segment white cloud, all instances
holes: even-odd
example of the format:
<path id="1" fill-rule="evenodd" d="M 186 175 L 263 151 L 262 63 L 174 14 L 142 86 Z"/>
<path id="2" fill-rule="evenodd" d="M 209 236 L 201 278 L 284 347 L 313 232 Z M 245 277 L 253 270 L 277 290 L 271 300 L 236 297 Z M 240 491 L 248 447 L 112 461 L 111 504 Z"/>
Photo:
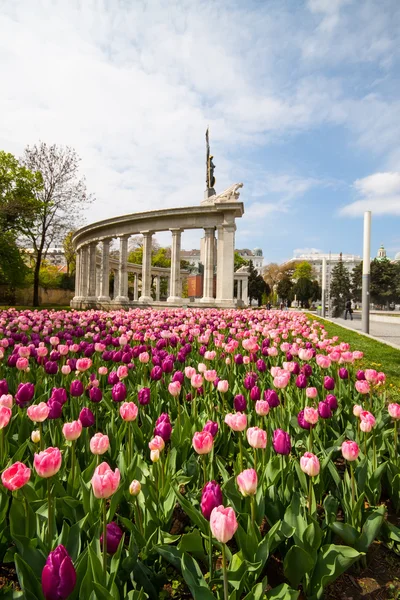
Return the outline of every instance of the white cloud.
<path id="1" fill-rule="evenodd" d="M 293 256 L 304 254 L 312 254 L 321 253 L 322 251 L 321 249 L 310 247 L 305 247 L 301 248 L 298 248 L 293 250 Z"/>
<path id="2" fill-rule="evenodd" d="M 400 216 L 400 172 L 380 172 L 355 181 L 354 188 L 359 199 L 345 206 L 340 210 L 340 214 L 351 216 L 359 216 L 364 212 L 369 210 L 378 215 L 391 215 Z"/>

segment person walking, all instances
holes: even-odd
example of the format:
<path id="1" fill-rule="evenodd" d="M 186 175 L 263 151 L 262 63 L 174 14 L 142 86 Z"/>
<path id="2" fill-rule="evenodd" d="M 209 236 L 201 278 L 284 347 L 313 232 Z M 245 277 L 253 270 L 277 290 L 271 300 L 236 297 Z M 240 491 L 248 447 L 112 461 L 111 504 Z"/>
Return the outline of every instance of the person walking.
<path id="1" fill-rule="evenodd" d="M 347 320 L 347 314 L 351 315 L 350 316 L 350 319 L 353 320 L 352 313 L 353 313 L 351 300 L 349 298 L 346 302 L 345 307 L 345 320 Z"/>

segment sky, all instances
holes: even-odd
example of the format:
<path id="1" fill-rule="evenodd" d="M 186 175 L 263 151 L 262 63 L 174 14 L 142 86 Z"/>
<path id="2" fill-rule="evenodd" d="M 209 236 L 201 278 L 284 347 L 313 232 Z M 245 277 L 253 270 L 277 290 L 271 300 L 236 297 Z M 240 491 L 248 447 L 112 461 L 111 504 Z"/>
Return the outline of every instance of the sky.
<path id="1" fill-rule="evenodd" d="M 400 248 L 400 1 L 394 0 L 0 0 L 0 148 L 21 157 L 24 147 L 41 141 L 72 146 L 79 154 L 88 189 L 96 198 L 85 216 L 87 222 L 145 210 L 199 204 L 205 193 L 205 129 L 210 126 L 211 151 L 214 157 L 217 194 L 235 182 L 244 182 L 241 196 L 246 212 L 237 222 L 236 247 L 263 249 L 265 263 L 287 261 L 295 252 L 312 250 L 362 254 L 363 212 L 372 210 L 372 256 L 383 242 L 391 258 Z M 187 249 L 198 247 L 201 231 L 183 233 L 182 246 Z M 170 245 L 169 233 L 156 235 L 162 245 Z"/>

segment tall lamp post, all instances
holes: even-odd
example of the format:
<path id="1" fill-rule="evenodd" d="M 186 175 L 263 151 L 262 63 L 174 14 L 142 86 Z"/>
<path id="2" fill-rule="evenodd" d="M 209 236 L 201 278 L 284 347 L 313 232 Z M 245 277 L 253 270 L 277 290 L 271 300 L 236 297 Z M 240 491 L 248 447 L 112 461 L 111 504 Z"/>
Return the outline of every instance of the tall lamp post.
<path id="1" fill-rule="evenodd" d="M 369 323 L 370 317 L 369 313 L 370 309 L 370 248 L 371 226 L 371 211 L 366 211 L 364 214 L 364 228 L 363 251 L 363 261 L 362 284 L 362 331 L 365 333 L 369 333 Z"/>

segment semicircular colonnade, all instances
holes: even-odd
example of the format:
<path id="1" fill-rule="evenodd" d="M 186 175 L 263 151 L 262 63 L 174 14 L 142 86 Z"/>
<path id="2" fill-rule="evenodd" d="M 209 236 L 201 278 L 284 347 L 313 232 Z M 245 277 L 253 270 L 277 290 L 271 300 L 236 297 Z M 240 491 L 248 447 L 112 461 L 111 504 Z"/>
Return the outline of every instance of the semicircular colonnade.
<path id="1" fill-rule="evenodd" d="M 107 219 L 84 226 L 76 231 L 72 240 L 77 253 L 75 295 L 70 304 L 75 308 L 110 308 L 157 304 L 160 300 L 161 278 L 168 279 L 168 291 L 167 303 L 171 306 L 182 306 L 181 286 L 182 276 L 187 273 L 181 269 L 180 261 L 182 232 L 189 229 L 204 229 L 204 260 L 203 297 L 198 300 L 202 306 L 234 306 L 234 278 L 237 282 L 238 304 L 248 304 L 248 275 L 246 271 L 234 274 L 234 262 L 236 219 L 244 214 L 244 205 L 239 200 L 239 189 L 243 184 L 234 184 L 222 193 L 203 200 L 199 206 L 182 207 L 142 212 Z M 151 265 L 152 237 L 156 232 L 171 231 L 171 268 L 156 267 Z M 143 235 L 143 253 L 142 266 L 128 262 L 128 241 L 130 236 Z M 119 259 L 110 258 L 110 245 L 113 239 L 119 239 Z M 134 273 L 133 300 L 128 297 L 128 273 Z M 114 271 L 114 294 L 110 297 L 110 272 Z M 155 303 L 151 293 L 152 279 L 155 279 Z M 214 271 L 216 263 L 216 292 L 214 295 Z M 215 254 L 215 235 L 217 231 L 217 248 Z M 139 296 L 139 279 L 141 275 L 141 292 Z M 100 244 L 102 253 L 97 252 Z"/>

